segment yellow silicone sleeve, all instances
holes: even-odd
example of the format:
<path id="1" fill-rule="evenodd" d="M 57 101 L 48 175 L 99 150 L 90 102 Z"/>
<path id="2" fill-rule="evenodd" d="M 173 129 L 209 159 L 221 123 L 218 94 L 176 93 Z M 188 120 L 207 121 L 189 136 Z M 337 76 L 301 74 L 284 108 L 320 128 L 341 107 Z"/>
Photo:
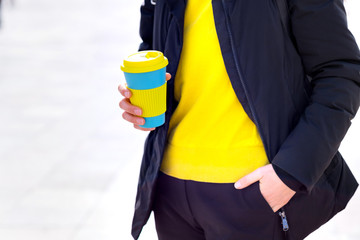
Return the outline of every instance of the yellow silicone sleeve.
<path id="1" fill-rule="evenodd" d="M 157 116 L 163 114 L 166 110 L 166 86 L 167 86 L 166 82 L 161 86 L 156 88 L 144 90 L 139 90 L 128 88 L 132 93 L 132 95 L 130 99 L 130 102 L 134 105 L 139 107 L 142 108 L 143 112 L 142 117 L 152 117 Z"/>

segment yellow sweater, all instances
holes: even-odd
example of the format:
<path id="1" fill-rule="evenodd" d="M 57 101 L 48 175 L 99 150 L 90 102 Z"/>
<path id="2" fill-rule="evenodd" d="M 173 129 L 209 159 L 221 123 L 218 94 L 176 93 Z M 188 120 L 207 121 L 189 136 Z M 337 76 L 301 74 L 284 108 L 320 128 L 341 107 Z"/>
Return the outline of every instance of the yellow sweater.
<path id="1" fill-rule="evenodd" d="M 179 103 L 171 119 L 167 145 L 160 171 L 177 178 L 204 182 L 227 183 L 235 182 L 243 176 L 268 163 L 264 148 L 256 127 L 244 111 L 233 90 L 225 68 L 216 32 L 212 9 L 211 0 L 189 0 L 186 7 L 184 33 L 184 44 L 175 82 L 175 98 Z"/>

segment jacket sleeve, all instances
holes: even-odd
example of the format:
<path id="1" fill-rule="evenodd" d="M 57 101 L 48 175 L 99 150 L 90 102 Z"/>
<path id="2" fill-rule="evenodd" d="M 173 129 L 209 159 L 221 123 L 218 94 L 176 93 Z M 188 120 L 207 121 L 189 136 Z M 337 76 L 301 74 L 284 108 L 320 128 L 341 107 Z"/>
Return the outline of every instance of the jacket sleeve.
<path id="1" fill-rule="evenodd" d="M 155 5 L 151 3 L 151 0 L 144 0 L 144 1 L 140 9 L 141 14 L 140 25 L 140 31 L 139 31 L 142 42 L 139 47 L 139 51 L 146 50 L 151 50 L 152 48 L 153 29 L 154 15 L 154 11 Z"/>
<path id="2" fill-rule="evenodd" d="M 274 158 L 272 163 L 289 174 L 305 186 L 306 191 L 310 191 L 328 166 L 336 153 L 359 107 L 360 97 L 360 54 L 354 38 L 347 27 L 346 14 L 342 0 L 289 0 L 290 22 L 295 44 L 302 59 L 305 72 L 311 81 L 312 91 L 309 104 L 303 113 L 297 125 L 285 141 Z"/>

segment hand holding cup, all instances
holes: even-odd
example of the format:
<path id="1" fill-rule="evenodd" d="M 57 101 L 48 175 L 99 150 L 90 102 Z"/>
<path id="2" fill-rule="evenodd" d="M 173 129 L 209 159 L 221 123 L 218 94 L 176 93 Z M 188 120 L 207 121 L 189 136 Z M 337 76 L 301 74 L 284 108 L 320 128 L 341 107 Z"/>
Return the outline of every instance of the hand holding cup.
<path id="1" fill-rule="evenodd" d="M 136 129 L 144 131 L 150 131 L 155 130 L 155 127 L 151 128 L 144 128 L 140 126 L 145 124 L 145 120 L 142 116 L 141 118 L 142 113 L 142 109 L 139 107 L 135 106 L 131 104 L 130 99 L 132 95 L 131 91 L 126 87 L 126 84 L 120 84 L 118 87 L 120 94 L 124 97 L 119 103 L 120 108 L 124 111 L 122 115 L 123 119 L 133 124 Z M 171 74 L 167 73 L 166 74 L 166 81 L 170 80 L 171 78 Z"/>

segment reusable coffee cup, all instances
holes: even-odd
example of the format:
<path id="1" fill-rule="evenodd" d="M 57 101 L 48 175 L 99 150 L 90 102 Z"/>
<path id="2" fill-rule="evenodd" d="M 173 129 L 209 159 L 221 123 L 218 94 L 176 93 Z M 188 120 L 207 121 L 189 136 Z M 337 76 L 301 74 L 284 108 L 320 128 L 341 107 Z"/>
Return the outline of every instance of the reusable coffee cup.
<path id="1" fill-rule="evenodd" d="M 168 59 L 164 56 L 162 52 L 156 51 L 141 51 L 127 57 L 123 62 L 120 68 L 124 73 L 127 87 L 132 93 L 130 100 L 132 104 L 141 108 L 143 112 L 142 116 L 145 120 L 145 124 L 140 126 L 144 128 L 152 128 L 160 126 L 165 123 L 166 99 L 166 67 L 168 64 Z"/>

